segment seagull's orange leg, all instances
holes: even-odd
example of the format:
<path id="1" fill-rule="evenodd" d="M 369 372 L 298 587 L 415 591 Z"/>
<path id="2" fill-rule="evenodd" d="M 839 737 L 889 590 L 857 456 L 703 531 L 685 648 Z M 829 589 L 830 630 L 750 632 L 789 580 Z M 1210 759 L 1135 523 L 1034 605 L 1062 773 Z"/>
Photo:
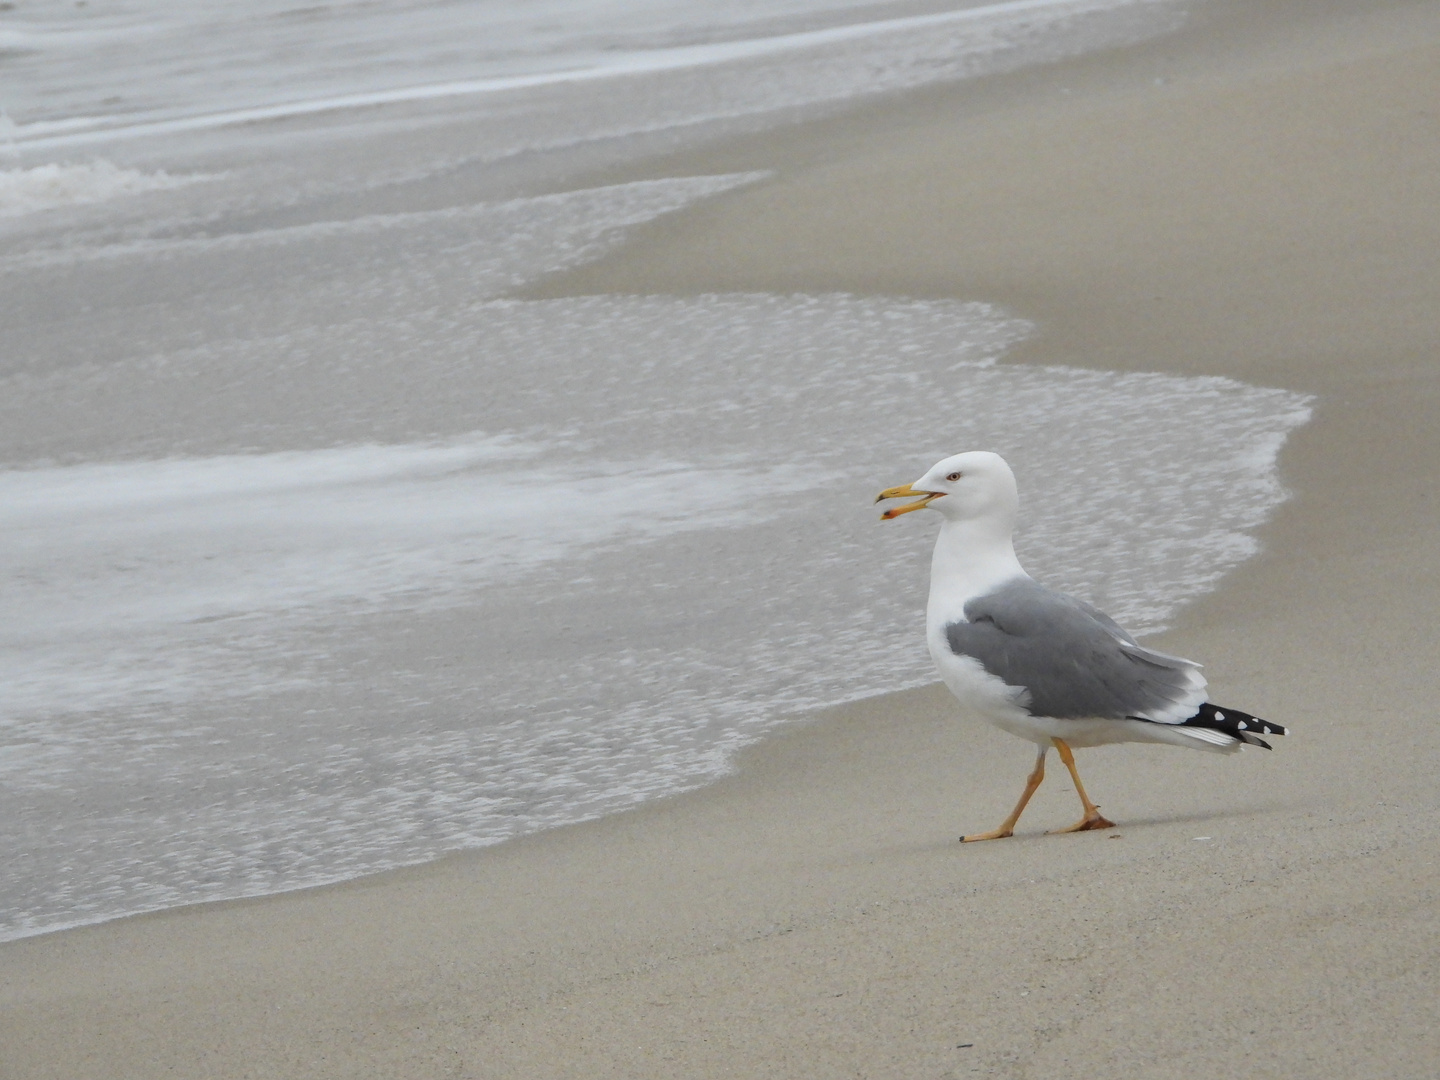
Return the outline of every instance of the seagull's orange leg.
<path id="1" fill-rule="evenodd" d="M 1052 740 L 1069 772 L 1084 808 L 1084 817 L 1076 823 L 1067 827 L 1050 831 L 1054 833 L 1076 832 L 1114 827 L 1114 823 L 1103 817 L 1099 811 L 1099 807 L 1089 800 L 1076 769 L 1073 754 L 1068 745 L 1058 737 Z"/>
<path id="2" fill-rule="evenodd" d="M 1048 751 L 1047 747 L 1041 746 L 1038 752 L 1035 765 L 1027 780 L 1026 786 L 1016 806 L 999 828 L 985 833 L 964 835 L 960 838 L 961 842 L 972 842 L 1009 837 L 1013 835 L 1013 829 L 1033 794 L 1043 781 L 1045 758 Z"/>

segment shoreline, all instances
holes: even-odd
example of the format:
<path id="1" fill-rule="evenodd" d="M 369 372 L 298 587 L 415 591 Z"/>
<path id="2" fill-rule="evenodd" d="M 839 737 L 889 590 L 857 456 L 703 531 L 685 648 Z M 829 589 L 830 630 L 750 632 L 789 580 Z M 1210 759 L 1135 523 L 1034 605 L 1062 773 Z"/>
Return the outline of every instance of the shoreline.
<path id="1" fill-rule="evenodd" d="M 778 179 L 640 228 L 621 252 L 523 291 L 526 297 L 603 292 L 840 291 L 987 300 L 1041 326 L 1003 362 L 1214 374 L 1316 394 L 1316 416 L 1287 440 L 1280 473 L 1292 496 L 1261 531 L 1262 549 L 1155 641 L 1206 663 L 1216 699 L 1288 724 L 1292 737 L 1235 761 L 1132 745 L 1083 756 L 1087 786 L 1122 825 L 1076 838 L 1040 834 L 1073 818 L 1072 794 L 1052 777 L 1011 842 L 957 850 L 954 837 L 1002 815 L 1024 778 L 1026 748 L 957 716 L 941 687 L 902 692 L 831 709 L 741 752 L 735 773 L 697 791 L 421 866 L 302 892 L 176 909 L 0 944 L 0 1046 L 18 1076 L 365 1075 L 1072 1075 L 1108 1066 L 1124 1075 L 1425 1076 L 1438 1054 L 1432 905 L 1439 817 L 1427 768 L 1437 741 L 1419 703 L 1436 688 L 1427 634 L 1436 597 L 1436 504 L 1425 488 L 1440 458 L 1434 418 L 1440 141 L 1419 103 L 1440 98 L 1440 13 L 1419 4 L 1216 3 L 1178 36 L 961 87 L 937 89 L 625 171 L 777 169 Z"/>

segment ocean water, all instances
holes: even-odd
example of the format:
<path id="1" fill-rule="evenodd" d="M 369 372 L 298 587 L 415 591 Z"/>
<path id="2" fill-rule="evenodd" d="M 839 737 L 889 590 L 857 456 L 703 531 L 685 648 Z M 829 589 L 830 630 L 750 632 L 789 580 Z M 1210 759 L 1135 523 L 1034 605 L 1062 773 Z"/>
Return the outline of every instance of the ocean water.
<path id="1" fill-rule="evenodd" d="M 94 1 L 87 8 L 35 2 L 0 14 L 0 62 L 9 156 L 0 174 L 0 939 L 201 900 L 256 895 L 353 877 L 617 810 L 714 779 L 739 747 L 812 708 L 932 681 L 921 628 L 930 540 L 923 514 L 882 526 L 869 500 L 956 449 L 992 447 L 1016 464 L 1026 505 L 1020 553 L 1037 576 L 1096 601 L 1141 633 L 1155 631 L 1256 549 L 1255 531 L 1283 497 L 1275 455 L 1309 408 L 1300 395 L 1218 379 L 1007 366 L 1004 354 L 1035 328 L 989 303 L 843 295 L 597 296 L 518 300 L 516 288 L 613 251 L 634 227 L 775 179 L 767 172 L 584 184 L 584 171 L 740 130 L 798 121 L 864 97 L 1050 59 L 1170 30 L 1184 9 L 1157 0 L 973 5 L 850 3 L 335 3 L 318 8 Z"/>

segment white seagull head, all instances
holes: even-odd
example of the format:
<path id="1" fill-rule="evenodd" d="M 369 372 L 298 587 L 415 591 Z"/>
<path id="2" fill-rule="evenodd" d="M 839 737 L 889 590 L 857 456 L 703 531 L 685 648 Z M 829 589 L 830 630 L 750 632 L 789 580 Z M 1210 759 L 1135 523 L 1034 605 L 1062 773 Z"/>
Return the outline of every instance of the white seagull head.
<path id="1" fill-rule="evenodd" d="M 913 510 L 928 508 L 937 510 L 949 520 L 1004 519 L 1012 523 L 1018 510 L 1018 494 L 1016 481 L 1010 466 L 1000 455 L 986 451 L 970 451 L 945 458 L 933 465 L 917 482 L 883 490 L 876 500 L 920 496 L 919 500 L 886 510 L 881 517 L 888 520 Z"/>

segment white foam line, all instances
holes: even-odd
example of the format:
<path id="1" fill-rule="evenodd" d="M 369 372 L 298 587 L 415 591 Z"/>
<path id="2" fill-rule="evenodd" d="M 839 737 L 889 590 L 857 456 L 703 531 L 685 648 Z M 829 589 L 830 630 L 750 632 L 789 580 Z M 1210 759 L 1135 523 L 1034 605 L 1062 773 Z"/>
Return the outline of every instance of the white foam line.
<path id="1" fill-rule="evenodd" d="M 956 11 L 876 21 L 733 42 L 683 46 L 621 54 L 605 62 L 584 67 L 530 74 L 438 83 L 293 102 L 82 131 L 72 131 L 83 118 L 39 122 L 15 127 L 10 140 L 15 147 L 36 148 L 79 145 L 116 139 L 187 132 L 364 107 L 473 95 L 660 72 L 767 56 L 796 50 L 841 43 L 883 34 L 1047 10 L 1060 14 L 1166 2 L 1170 0 L 1003 0 L 997 3 Z M 99 126 L 111 122 L 111 117 L 96 117 L 91 121 Z"/>
<path id="2" fill-rule="evenodd" d="M 460 222 L 502 215 L 534 207 L 561 206 L 581 199 L 654 195 L 653 201 L 628 210 L 618 206 L 612 219 L 599 222 L 595 231 L 640 223 L 682 208 L 689 203 L 770 177 L 773 173 L 763 171 L 647 180 L 496 202 L 479 203 L 433 210 L 364 215 L 354 218 L 321 221 L 242 233 L 157 240 L 142 240 L 91 247 L 42 249 L 0 259 L 0 274 L 136 257 L 152 258 L 241 251 L 398 229 L 410 229 L 445 220 Z"/>
<path id="3" fill-rule="evenodd" d="M 119 167 L 104 159 L 77 165 L 45 164 L 26 169 L 0 169 L 0 218 L 10 218 L 61 207 L 90 204 L 120 197 L 161 190 L 168 190 L 216 178 L 205 174 L 173 175 L 163 170 L 151 173 Z"/>

